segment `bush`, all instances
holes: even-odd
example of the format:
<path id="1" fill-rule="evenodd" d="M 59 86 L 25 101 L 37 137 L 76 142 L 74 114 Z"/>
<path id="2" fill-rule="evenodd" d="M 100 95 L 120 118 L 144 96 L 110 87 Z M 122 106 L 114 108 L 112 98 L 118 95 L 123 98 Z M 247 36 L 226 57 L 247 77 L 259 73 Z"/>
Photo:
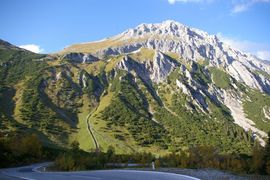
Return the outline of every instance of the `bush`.
<path id="1" fill-rule="evenodd" d="M 14 137 L 7 139 L 8 138 L 2 139 L 0 139 L 0 168 L 7 167 L 21 165 L 33 163 L 42 161 L 55 159 L 55 158 L 62 150 L 46 147 L 41 142 L 36 134 L 20 134 L 20 136 L 15 135 Z"/>

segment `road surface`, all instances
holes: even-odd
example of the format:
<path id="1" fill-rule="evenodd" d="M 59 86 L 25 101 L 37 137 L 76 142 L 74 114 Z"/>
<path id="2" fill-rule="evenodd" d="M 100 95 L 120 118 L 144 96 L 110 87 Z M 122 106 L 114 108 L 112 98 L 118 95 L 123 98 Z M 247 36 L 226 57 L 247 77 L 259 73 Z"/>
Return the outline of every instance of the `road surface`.
<path id="1" fill-rule="evenodd" d="M 15 179 L 40 180 L 55 180 L 53 179 L 62 180 L 92 180 L 199 180 L 193 177 L 182 175 L 177 174 L 160 172 L 152 171 L 148 171 L 126 170 L 104 170 L 88 171 L 66 172 L 41 172 L 40 170 L 45 169 L 43 168 L 49 164 L 47 162 L 42 164 L 38 164 L 27 166 L 15 168 L 4 169 L 0 169 L 0 179 L 15 180 Z"/>

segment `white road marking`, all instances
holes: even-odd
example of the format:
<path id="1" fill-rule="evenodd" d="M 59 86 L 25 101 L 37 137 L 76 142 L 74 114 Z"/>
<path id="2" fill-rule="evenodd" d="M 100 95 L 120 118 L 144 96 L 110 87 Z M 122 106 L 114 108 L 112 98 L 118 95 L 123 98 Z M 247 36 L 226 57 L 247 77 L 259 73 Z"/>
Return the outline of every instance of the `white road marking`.
<path id="1" fill-rule="evenodd" d="M 34 179 L 33 179 L 21 176 L 15 176 L 13 177 L 20 178 L 26 180 L 36 180 Z"/>
<path id="2" fill-rule="evenodd" d="M 173 173 L 164 172 L 154 171 L 150 171 L 134 170 L 99 170 L 102 171 L 115 171 L 122 172 L 126 172 L 137 173 L 135 172 L 142 173 L 147 173 L 154 174 L 152 173 L 159 174 L 174 175 L 174 176 L 183 177 L 195 180 L 200 180 L 199 178 L 191 177 L 193 176 L 184 175 Z"/>
<path id="3" fill-rule="evenodd" d="M 47 165 L 51 163 L 43 163 L 41 164 L 35 164 L 35 165 L 16 168 L 4 169 L 0 172 L 6 175 L 11 177 L 15 177 L 27 180 L 33 180 L 41 178 L 44 179 L 47 177 L 49 179 L 57 179 L 61 180 L 70 179 L 84 179 L 95 180 L 110 179 L 110 177 L 113 179 L 119 179 L 117 178 L 128 179 L 132 176 L 134 180 L 135 179 L 136 179 L 144 177 L 149 177 L 149 179 L 153 179 L 159 177 L 163 179 L 171 179 L 169 178 L 175 179 L 198 180 L 200 179 L 198 178 L 192 177 L 190 176 L 173 173 L 153 171 L 131 170 L 105 170 L 85 171 L 81 171 L 75 172 L 77 171 L 67 172 L 43 172 L 39 171 L 39 168 L 45 167 Z M 32 169 L 32 171 L 22 173 L 22 172 L 19 171 L 27 167 Z M 138 178 L 135 177 L 138 175 Z"/>

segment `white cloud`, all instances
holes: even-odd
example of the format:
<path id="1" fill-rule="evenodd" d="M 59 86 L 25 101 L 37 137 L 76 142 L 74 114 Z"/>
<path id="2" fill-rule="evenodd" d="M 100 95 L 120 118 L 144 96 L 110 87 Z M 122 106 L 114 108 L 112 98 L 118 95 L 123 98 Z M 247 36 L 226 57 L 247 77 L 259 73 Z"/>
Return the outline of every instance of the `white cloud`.
<path id="1" fill-rule="evenodd" d="M 250 6 L 252 5 L 249 3 L 247 4 L 237 4 L 233 7 L 232 12 L 234 13 L 238 13 L 246 11 L 249 7 Z"/>
<path id="2" fill-rule="evenodd" d="M 257 54 L 258 57 L 264 60 L 270 60 L 270 51 L 258 51 Z"/>
<path id="3" fill-rule="evenodd" d="M 225 36 L 222 33 L 218 33 L 217 36 L 218 36 L 220 40 L 229 45 L 233 48 L 237 49 L 243 52 L 247 52 L 255 55 L 264 60 L 270 60 L 270 43 L 262 43 L 254 42 L 246 40 L 239 40 L 241 39 Z"/>
<path id="4" fill-rule="evenodd" d="M 36 53 L 40 53 L 44 52 L 44 48 L 43 50 L 39 45 L 31 44 L 27 44 L 25 45 L 20 45 L 19 47 L 33 52 Z"/>
<path id="5" fill-rule="evenodd" d="M 252 6 L 258 3 L 270 3 L 270 0 L 243 0 L 245 1 L 241 1 L 240 3 L 234 3 L 233 10 L 232 8 L 232 13 L 240 13 L 246 11 Z"/>
<path id="6" fill-rule="evenodd" d="M 169 0 L 167 1 L 171 4 L 173 4 L 177 1 L 175 0 Z"/>

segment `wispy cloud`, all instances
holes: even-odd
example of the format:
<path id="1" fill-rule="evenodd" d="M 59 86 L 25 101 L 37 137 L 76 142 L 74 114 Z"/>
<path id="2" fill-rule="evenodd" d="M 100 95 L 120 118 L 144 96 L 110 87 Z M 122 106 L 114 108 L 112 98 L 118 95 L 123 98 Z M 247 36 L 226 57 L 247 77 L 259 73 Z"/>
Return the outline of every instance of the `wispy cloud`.
<path id="1" fill-rule="evenodd" d="M 270 0 L 234 0 L 230 1 L 232 7 L 231 8 L 231 12 L 232 14 L 239 13 L 246 11 L 256 4 L 263 3 L 270 3 Z M 183 3 L 199 3 L 201 2 L 206 3 L 204 2 L 210 3 L 219 0 L 167 0 L 170 4 L 174 4 L 178 2 Z"/>
<path id="2" fill-rule="evenodd" d="M 44 48 L 43 50 L 39 45 L 33 44 L 27 44 L 25 45 L 20 45 L 19 47 L 33 52 L 36 53 L 40 53 L 44 52 Z"/>
<path id="3" fill-rule="evenodd" d="M 246 11 L 251 7 L 256 4 L 261 3 L 270 3 L 270 0 L 245 0 L 243 1 L 234 3 L 233 10 L 232 8 L 232 13 L 240 13 Z"/>
<path id="4" fill-rule="evenodd" d="M 270 44 L 268 43 L 262 43 L 254 42 L 246 40 L 241 40 L 237 38 L 231 37 L 226 36 L 221 33 L 218 33 L 217 36 L 225 43 L 229 45 L 233 48 L 237 49 L 243 52 L 247 52 L 255 55 L 264 60 L 270 60 Z"/>
<path id="5" fill-rule="evenodd" d="M 232 10 L 232 13 L 238 13 L 246 11 L 250 6 L 252 6 L 253 3 L 251 2 L 247 2 L 249 3 L 235 4 Z"/>
<path id="6" fill-rule="evenodd" d="M 258 57 L 264 60 L 269 60 L 270 62 L 270 51 L 258 51 L 257 54 Z"/>

